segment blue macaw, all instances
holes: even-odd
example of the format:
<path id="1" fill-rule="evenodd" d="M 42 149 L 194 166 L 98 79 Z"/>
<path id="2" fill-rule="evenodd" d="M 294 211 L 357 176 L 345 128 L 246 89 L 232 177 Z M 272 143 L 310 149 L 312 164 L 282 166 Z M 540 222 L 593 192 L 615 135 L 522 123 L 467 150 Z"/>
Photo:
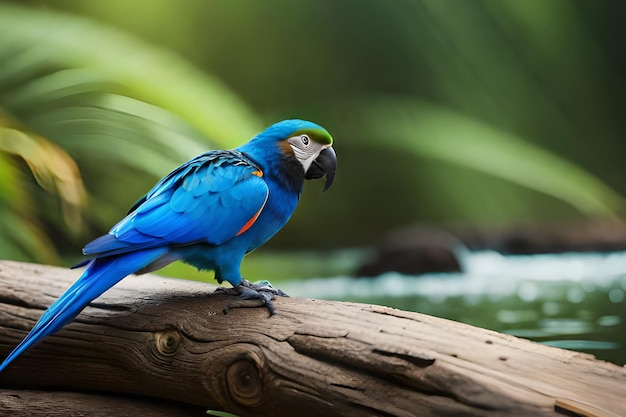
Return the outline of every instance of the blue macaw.
<path id="1" fill-rule="evenodd" d="M 84 273 L 67 291 L 46 310 L 30 332 L 0 365 L 0 372 L 22 353 L 48 335 L 57 331 L 72 320 L 89 303 L 129 274 L 139 274 L 154 271 L 179 259 L 201 270 L 213 270 L 218 282 L 228 281 L 241 299 L 260 299 L 272 315 L 274 310 L 271 300 L 274 295 L 286 295 L 266 284 L 253 284 L 241 277 L 240 265 L 244 256 L 263 244 L 283 227 L 294 211 L 302 191 L 304 180 L 326 177 L 324 191 L 331 186 L 337 168 L 332 136 L 319 125 L 304 120 L 286 120 L 274 124 L 245 144 L 232 150 L 217 150 L 204 153 L 187 162 L 162 179 L 130 209 L 127 215 L 106 234 L 87 244 L 82 252 L 91 258 L 76 266 L 86 266 Z"/>

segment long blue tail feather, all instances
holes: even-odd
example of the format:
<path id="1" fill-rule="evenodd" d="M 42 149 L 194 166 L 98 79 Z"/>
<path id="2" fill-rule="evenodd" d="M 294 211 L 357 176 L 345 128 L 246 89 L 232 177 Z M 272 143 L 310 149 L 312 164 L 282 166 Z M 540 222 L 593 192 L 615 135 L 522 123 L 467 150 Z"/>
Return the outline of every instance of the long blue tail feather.
<path id="1" fill-rule="evenodd" d="M 0 373 L 14 360 L 29 348 L 37 343 L 47 336 L 59 330 L 76 317 L 85 306 L 125 277 L 145 267 L 167 253 L 167 248 L 163 247 L 125 254 L 121 256 L 101 259 L 94 259 L 89 262 L 85 271 L 75 283 L 45 311 L 28 335 L 19 343 L 0 365 Z"/>

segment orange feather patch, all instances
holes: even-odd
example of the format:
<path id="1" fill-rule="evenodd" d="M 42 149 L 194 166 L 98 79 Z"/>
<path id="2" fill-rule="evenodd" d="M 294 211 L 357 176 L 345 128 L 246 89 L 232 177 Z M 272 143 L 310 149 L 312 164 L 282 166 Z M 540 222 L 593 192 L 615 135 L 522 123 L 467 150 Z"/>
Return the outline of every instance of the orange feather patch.
<path id="1" fill-rule="evenodd" d="M 263 209 L 265 204 L 264 204 L 258 212 L 244 225 L 236 235 L 237 236 L 238 236 L 247 231 L 255 222 L 257 220 Z"/>
<path id="2" fill-rule="evenodd" d="M 260 215 L 267 201 L 269 194 L 267 194 L 262 206 L 261 207 L 256 214 L 253 215 L 239 231 L 236 235 L 237 236 L 241 235 L 242 234 L 248 230 L 256 221 Z M 251 174 L 259 177 L 263 177 L 263 172 L 259 170 L 255 171 Z"/>

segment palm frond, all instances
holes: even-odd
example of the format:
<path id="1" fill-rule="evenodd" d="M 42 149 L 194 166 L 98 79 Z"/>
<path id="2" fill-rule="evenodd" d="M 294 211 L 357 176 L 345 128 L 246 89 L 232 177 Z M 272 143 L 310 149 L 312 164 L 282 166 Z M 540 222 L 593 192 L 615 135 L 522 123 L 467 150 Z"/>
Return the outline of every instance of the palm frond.
<path id="1" fill-rule="evenodd" d="M 57 146 L 44 138 L 34 135 L 30 135 L 18 130 L 0 126 L 0 153 L 2 152 L 22 158 L 28 166 L 38 184 L 46 191 L 58 195 L 61 201 L 63 216 L 66 225 L 76 229 L 81 228 L 80 215 L 80 210 L 85 198 L 85 190 L 77 167 L 73 159 Z"/>
<path id="2" fill-rule="evenodd" d="M 30 182 L 17 162 L 16 158 L 23 159 L 30 168 L 34 176 L 42 186 L 55 191 L 61 196 L 64 216 L 68 224 L 78 227 L 80 223 L 80 216 L 74 217 L 84 194 L 80 177 L 74 176 L 77 172 L 73 163 L 64 152 L 45 140 L 32 138 L 17 130 L 0 127 L 0 255 L 4 258 L 23 260 L 33 260 L 50 263 L 58 261 L 51 239 L 43 232 L 41 223 L 36 215 L 35 205 L 28 191 Z"/>
<path id="3" fill-rule="evenodd" d="M 379 142 L 382 137 L 389 148 L 411 153 L 426 158 L 445 162 L 489 175 L 560 200 L 586 215 L 615 215 L 623 210 L 625 201 L 623 197 L 600 180 L 582 168 L 539 146 L 526 141 L 510 133 L 485 124 L 451 110 L 414 99 L 382 99 L 378 100 L 363 100 L 349 107 L 354 110 L 353 119 L 369 137 Z M 466 192 L 467 201 L 472 198 L 471 193 Z"/>
<path id="4" fill-rule="evenodd" d="M 107 86 L 119 93 L 170 110 L 220 146 L 228 146 L 241 138 L 248 138 L 259 130 L 260 123 L 245 104 L 217 79 L 200 71 L 173 53 L 151 46 L 121 32 L 89 20 L 48 10 L 26 8 L 4 4 L 0 4 L 0 58 L 11 65 L 1 71 L 0 79 L 5 86 L 27 78 L 33 82 L 12 91 L 14 102 L 24 101 L 29 104 L 33 98 L 45 99 L 64 97 L 85 88 Z M 82 69 L 80 76 L 74 72 L 67 73 L 54 71 L 52 78 L 42 77 L 42 72 L 52 67 L 58 70 L 69 69 Z"/>
<path id="5" fill-rule="evenodd" d="M 212 147 L 226 148 L 238 145 L 258 131 L 261 123 L 243 102 L 217 79 L 197 69 L 176 55 L 88 19 L 52 11 L 6 4 L 0 4 L 0 153 L 10 163 L 16 156 L 26 161 L 25 165 L 0 164 L 0 174 L 10 178 L 0 186 L 0 194 L 8 195 L 11 202 L 2 207 L 6 215 L 0 219 L 0 228 L 7 230 L 0 242 L 0 257 L 30 256 L 37 259 L 44 245 L 60 249 L 71 241 L 72 251 L 88 237 L 106 230 L 130 204 L 159 178 L 184 161 Z M 21 168 L 28 167 L 40 188 L 35 187 Z M 85 200 L 83 182 L 89 192 L 89 198 Z M 87 229 L 79 222 L 84 214 Z M 50 204 L 60 204 L 61 210 L 55 210 Z M 80 229 L 82 235 L 74 242 Z"/>

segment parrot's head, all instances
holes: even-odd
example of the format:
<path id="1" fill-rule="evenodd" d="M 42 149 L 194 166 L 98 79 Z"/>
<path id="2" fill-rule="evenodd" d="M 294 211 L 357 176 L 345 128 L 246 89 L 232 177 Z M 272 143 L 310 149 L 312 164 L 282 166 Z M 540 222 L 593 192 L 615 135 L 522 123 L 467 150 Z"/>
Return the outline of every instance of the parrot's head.
<path id="1" fill-rule="evenodd" d="M 296 119 L 280 121 L 269 127 L 240 149 L 254 157 L 259 154 L 263 160 L 258 163 L 269 162 L 272 170 L 281 172 L 281 176 L 295 189 L 300 190 L 304 180 L 326 177 L 325 185 L 323 191 L 327 190 L 333 183 L 336 171 L 337 161 L 335 152 L 332 147 L 333 141 L 332 137 L 326 129 L 312 122 Z"/>

